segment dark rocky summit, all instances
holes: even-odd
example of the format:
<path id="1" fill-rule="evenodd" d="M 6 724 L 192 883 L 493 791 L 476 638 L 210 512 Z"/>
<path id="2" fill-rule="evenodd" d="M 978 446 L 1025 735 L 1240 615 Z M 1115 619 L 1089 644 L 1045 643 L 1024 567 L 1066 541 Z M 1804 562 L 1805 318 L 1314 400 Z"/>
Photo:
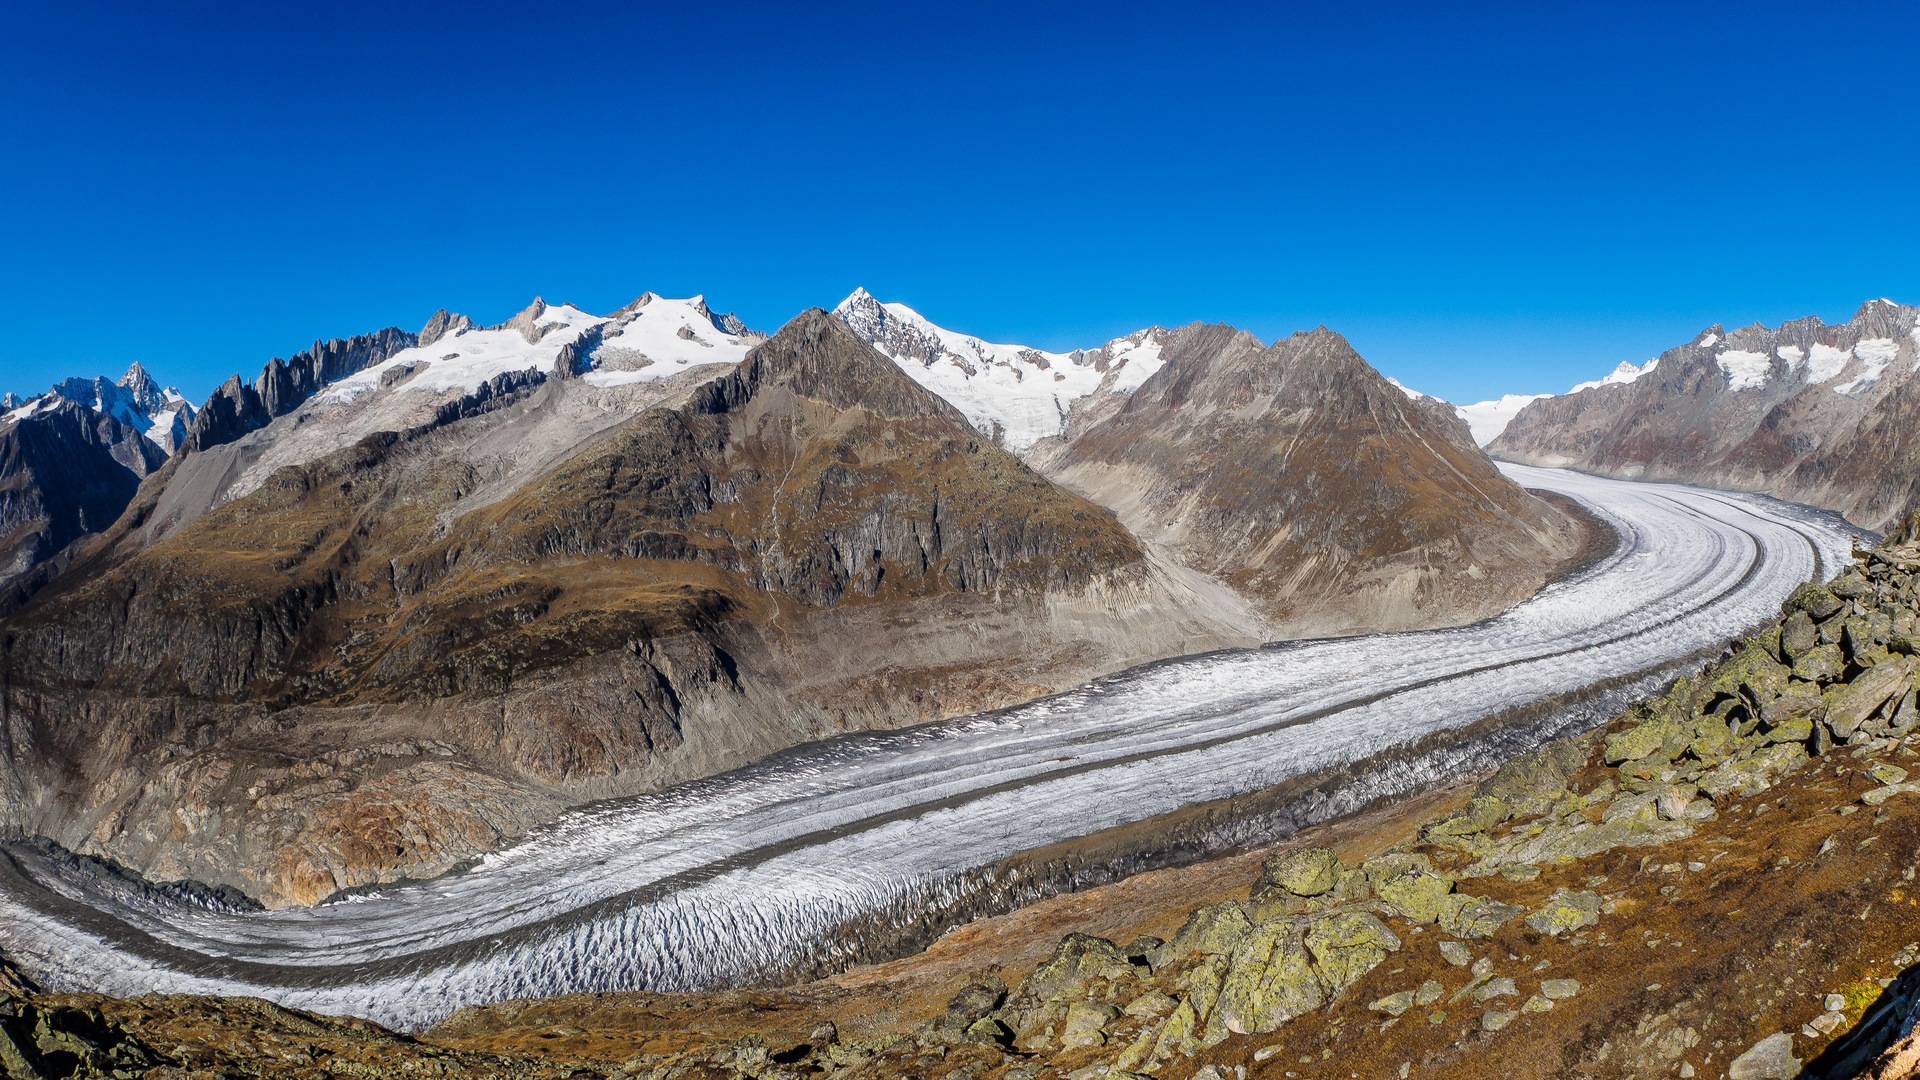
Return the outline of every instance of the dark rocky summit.
<path id="1" fill-rule="evenodd" d="M 1668 350 L 1638 377 L 1529 403 L 1487 448 L 1496 457 L 1531 464 L 1572 468 L 1627 479 L 1679 481 L 1766 494 L 1839 511 L 1859 525 L 1880 530 L 1920 495 L 1920 338 L 1915 337 L 1920 308 L 1870 300 L 1845 324 L 1830 327 L 1809 316 L 1777 327 L 1707 328 L 1690 343 Z"/>
<path id="2" fill-rule="evenodd" d="M 372 334 L 320 342 L 286 360 L 271 358 L 250 385 L 235 375 L 217 389 L 201 409 L 187 435 L 186 444 L 199 452 L 234 440 L 295 409 L 326 384 L 381 363 L 393 354 L 416 344 L 419 336 L 391 327 Z M 440 336 L 449 330 L 443 310 L 428 322 L 427 332 Z"/>

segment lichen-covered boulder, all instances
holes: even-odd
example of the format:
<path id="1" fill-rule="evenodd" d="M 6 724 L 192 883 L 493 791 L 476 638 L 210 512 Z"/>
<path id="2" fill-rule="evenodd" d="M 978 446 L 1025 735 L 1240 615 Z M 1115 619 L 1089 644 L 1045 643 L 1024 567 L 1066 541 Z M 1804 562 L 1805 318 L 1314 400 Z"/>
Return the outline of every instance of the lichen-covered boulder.
<path id="1" fill-rule="evenodd" d="M 1312 966 L 1298 923 L 1264 925 L 1251 933 L 1232 956 L 1213 1010 L 1217 1019 L 1228 1030 L 1238 1034 L 1271 1032 L 1283 1023 L 1323 1004 L 1328 992 Z"/>
<path id="2" fill-rule="evenodd" d="M 1540 909 L 1527 917 L 1526 924 L 1540 933 L 1553 936 L 1596 924 L 1599 920 L 1601 899 L 1598 895 L 1590 892 L 1571 892 L 1562 888 L 1556 891 Z"/>
<path id="3" fill-rule="evenodd" d="M 1034 1001 L 1059 1000 L 1073 995 L 1094 978 L 1114 979 L 1134 974 L 1133 967 L 1121 950 L 1109 940 L 1075 932 L 1066 936 L 1049 959 L 1037 967 L 1022 985 L 1021 996 Z"/>
<path id="4" fill-rule="evenodd" d="M 1796 611 L 1782 625 L 1780 639 L 1782 652 L 1791 660 L 1795 660 L 1818 645 L 1818 630 L 1812 618 L 1804 611 Z"/>
<path id="5" fill-rule="evenodd" d="M 1828 683 L 1838 680 L 1845 670 L 1846 661 L 1839 644 L 1824 644 L 1815 647 L 1797 659 L 1792 669 L 1792 676 L 1809 682 Z"/>
<path id="6" fill-rule="evenodd" d="M 1732 658 L 1718 667 L 1710 686 L 1711 693 L 1732 695 L 1744 692 L 1749 699 L 1756 702 L 1764 702 L 1780 696 L 1785 692 L 1791 669 L 1781 663 L 1760 643 L 1752 643 L 1743 648 Z"/>
<path id="7" fill-rule="evenodd" d="M 1605 761 L 1611 765 L 1640 760 L 1659 755 L 1667 760 L 1682 751 L 1691 738 L 1682 727 L 1660 718 L 1650 718 L 1628 730 L 1607 736 L 1604 745 Z M 1669 751 L 1669 744 L 1675 744 Z"/>
<path id="8" fill-rule="evenodd" d="M 1301 897 L 1312 897 L 1324 894 L 1336 885 L 1341 868 L 1337 854 L 1332 848 L 1309 848 L 1288 852 L 1268 858 L 1263 864 L 1262 872 L 1252 892 L 1256 900 L 1268 899 L 1271 892 L 1277 891 Z"/>
<path id="9" fill-rule="evenodd" d="M 1068 1008 L 1061 1037 L 1063 1048 L 1104 1045 L 1106 1041 L 1104 1028 L 1120 1016 L 1120 1010 L 1114 1006 L 1075 1001 Z"/>
<path id="10" fill-rule="evenodd" d="M 1768 730 L 1765 740 L 1771 743 L 1802 743 L 1813 737 L 1813 721 L 1806 718 L 1798 718 L 1784 721 Z"/>
<path id="11" fill-rule="evenodd" d="M 1416 923 L 1432 923 L 1438 918 L 1441 904 L 1454 887 L 1451 878 L 1436 872 L 1426 856 L 1415 854 L 1390 854 L 1368 860 L 1362 868 L 1375 896 L 1398 911 L 1404 918 Z"/>
<path id="12" fill-rule="evenodd" d="M 1200 907 L 1191 913 L 1172 939 L 1154 950 L 1148 960 L 1155 970 L 1193 954 L 1226 955 L 1232 953 L 1251 928 L 1251 922 L 1238 904 L 1223 903 Z"/>
<path id="13" fill-rule="evenodd" d="M 1513 808 L 1503 799 L 1493 796 L 1481 795 L 1471 799 L 1468 805 L 1449 819 L 1431 827 L 1428 832 L 1433 835 L 1468 835 L 1489 829 L 1513 815 Z M 1374 884 L 1376 894 L 1379 887 Z"/>
<path id="14" fill-rule="evenodd" d="M 1826 719 L 1833 733 L 1841 739 L 1847 738 L 1870 716 L 1897 694 L 1904 694 L 1912 687 L 1913 677 L 1911 661 L 1890 659 L 1862 673 L 1846 686 L 1835 688 L 1826 695 Z"/>
<path id="15" fill-rule="evenodd" d="M 1590 739 L 1583 737 L 1556 740 L 1531 753 L 1521 755 L 1506 762 L 1490 777 L 1475 788 L 1474 796 L 1500 800 L 1508 806 L 1513 814 L 1529 815 L 1542 813 L 1564 792 L 1567 780 L 1584 765 L 1590 748 Z"/>
<path id="16" fill-rule="evenodd" d="M 1817 584 L 1803 583 L 1794 590 L 1782 605 L 1783 614 L 1791 615 L 1795 611 L 1803 611 L 1816 622 L 1826 619 L 1836 613 L 1844 606 L 1844 602 L 1827 589 Z"/>
<path id="17" fill-rule="evenodd" d="M 1317 972 L 1331 995 L 1338 995 L 1401 946 L 1400 939 L 1379 919 L 1365 912 L 1342 912 L 1314 919 L 1309 925 L 1305 935 L 1305 944 L 1315 959 Z"/>

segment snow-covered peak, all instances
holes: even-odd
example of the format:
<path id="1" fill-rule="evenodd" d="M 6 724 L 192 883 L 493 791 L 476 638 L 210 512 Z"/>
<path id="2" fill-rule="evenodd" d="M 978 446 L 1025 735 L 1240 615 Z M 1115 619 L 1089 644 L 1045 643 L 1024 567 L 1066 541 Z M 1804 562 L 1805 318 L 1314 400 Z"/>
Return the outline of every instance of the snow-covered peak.
<path id="1" fill-rule="evenodd" d="M 1393 386 L 1401 391 L 1412 400 L 1441 400 L 1430 395 L 1414 390 L 1402 383 L 1398 379 L 1391 376 L 1386 376 L 1386 381 Z"/>
<path id="2" fill-rule="evenodd" d="M 1018 344 L 998 344 L 937 326 L 903 303 L 883 303 L 858 287 L 832 311 L 859 336 L 895 362 L 908 375 L 961 410 L 978 431 L 1018 454 L 1043 438 L 1064 434 L 1074 402 L 1098 392 L 1130 393 L 1164 365 L 1160 355 L 1168 331 L 1153 326 L 1110 341 L 1100 348 L 1058 354 Z"/>
<path id="3" fill-rule="evenodd" d="M 114 419 L 155 443 L 169 455 L 175 451 L 197 412 L 176 388 L 160 386 L 138 361 L 116 382 L 102 376 L 91 379 L 69 378 L 53 386 L 49 392 L 18 404 L 6 414 L 6 419 L 15 421 L 57 408 L 63 399 Z"/>
<path id="4" fill-rule="evenodd" d="M 1572 387 L 1568 392 L 1570 394 L 1609 385 L 1630 383 L 1651 372 L 1658 366 L 1659 360 L 1656 356 L 1640 365 L 1622 361 L 1612 372 L 1600 379 L 1579 383 Z M 1717 340 L 1717 336 L 1709 334 L 1705 337 Z M 1703 346 L 1712 344 L 1703 338 Z"/>
<path id="5" fill-rule="evenodd" d="M 481 328 L 464 317 L 437 312 L 417 346 L 397 352 L 382 363 L 335 382 L 315 396 L 316 405 L 340 404 L 389 386 L 397 393 L 476 392 L 481 385 L 509 372 L 553 372 L 570 346 L 568 375 L 578 372 L 589 385 L 607 387 L 647 381 L 704 365 L 737 363 L 764 336 L 746 329 L 733 315 L 716 316 L 699 296 L 673 300 L 648 292 L 610 316 L 594 315 L 571 304 L 549 305 L 539 298 L 506 322 Z"/>
<path id="6" fill-rule="evenodd" d="M 1475 443 L 1483 447 L 1489 444 L 1502 433 L 1518 412 L 1533 401 L 1554 396 L 1549 394 L 1505 394 L 1499 398 L 1456 407 L 1455 411 L 1468 425 Z"/>

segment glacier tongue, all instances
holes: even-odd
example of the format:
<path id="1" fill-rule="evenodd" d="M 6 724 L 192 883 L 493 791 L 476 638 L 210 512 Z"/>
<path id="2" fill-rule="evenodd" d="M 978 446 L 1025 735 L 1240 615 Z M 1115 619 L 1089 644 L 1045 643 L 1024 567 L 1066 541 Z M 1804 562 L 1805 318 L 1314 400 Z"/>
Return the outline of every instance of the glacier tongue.
<path id="1" fill-rule="evenodd" d="M 1018 852 L 1344 766 L 1603 679 L 1661 668 L 1762 623 L 1799 581 L 1836 574 L 1849 557 L 1854 530 L 1832 515 L 1756 497 L 1503 465 L 1516 482 L 1569 494 L 1615 525 L 1623 541 L 1608 559 L 1499 616 L 1471 626 L 1214 653 L 1150 666 L 1018 708 L 901 731 L 852 735 L 788 751 L 746 769 L 650 795 L 587 807 L 463 874 L 308 909 L 240 915 L 166 905 L 44 864 L 17 850 L 0 861 L 0 946 L 50 986 L 130 995 L 149 991 L 248 994 L 323 1012 L 356 1014 L 401 1027 L 423 1026 L 466 1004 L 564 992 L 715 987 L 752 981 L 806 956 L 855 957 L 840 945 L 850 928 L 952 918 L 982 881 L 976 871 Z M 1439 779 L 1446 762 L 1423 757 L 1389 790 Z"/>

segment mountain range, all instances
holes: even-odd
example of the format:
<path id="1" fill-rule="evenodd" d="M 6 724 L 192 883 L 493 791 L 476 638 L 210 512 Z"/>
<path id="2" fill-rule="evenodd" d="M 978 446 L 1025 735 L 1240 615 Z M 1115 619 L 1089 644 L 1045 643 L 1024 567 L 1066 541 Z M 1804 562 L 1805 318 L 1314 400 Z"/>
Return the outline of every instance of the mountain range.
<path id="1" fill-rule="evenodd" d="M 1642 365 L 1623 364 L 1603 379 L 1524 404 L 1486 448 L 1497 457 L 1524 463 L 1573 468 L 1619 478 L 1686 482 L 1766 494 L 1839 511 L 1864 528 L 1883 529 L 1920 496 L 1920 444 L 1914 423 L 1920 418 L 1920 308 L 1880 298 L 1866 302 L 1843 324 L 1830 326 L 1813 317 L 1791 320 L 1774 329 L 1758 324 L 1729 330 L 1718 323 Z"/>
<path id="2" fill-rule="evenodd" d="M 275 907 L 447 871 L 586 800 L 663 788 L 843 730 L 897 726 L 1020 702 L 1159 658 L 1294 636 L 1463 623 L 1503 609 L 1576 560 L 1597 534 L 1578 512 L 1531 497 L 1498 473 L 1448 406 L 1395 388 L 1324 327 L 1270 345 L 1226 326 L 1156 327 L 1068 355 L 988 344 L 856 291 L 832 312 L 808 310 L 768 338 L 692 299 L 644 295 L 606 317 L 540 300 L 493 327 L 440 310 L 417 333 L 394 328 L 326 342 L 220 386 L 166 450 L 106 408 L 54 394 L 9 421 L 0 439 L 61 427 L 63 443 L 119 446 L 127 477 L 27 559 L 5 619 L 7 721 L 31 749 L 0 768 L 0 825 L 167 879 L 230 887 Z M 67 483 L 22 466 L 2 475 L 45 492 Z"/>

